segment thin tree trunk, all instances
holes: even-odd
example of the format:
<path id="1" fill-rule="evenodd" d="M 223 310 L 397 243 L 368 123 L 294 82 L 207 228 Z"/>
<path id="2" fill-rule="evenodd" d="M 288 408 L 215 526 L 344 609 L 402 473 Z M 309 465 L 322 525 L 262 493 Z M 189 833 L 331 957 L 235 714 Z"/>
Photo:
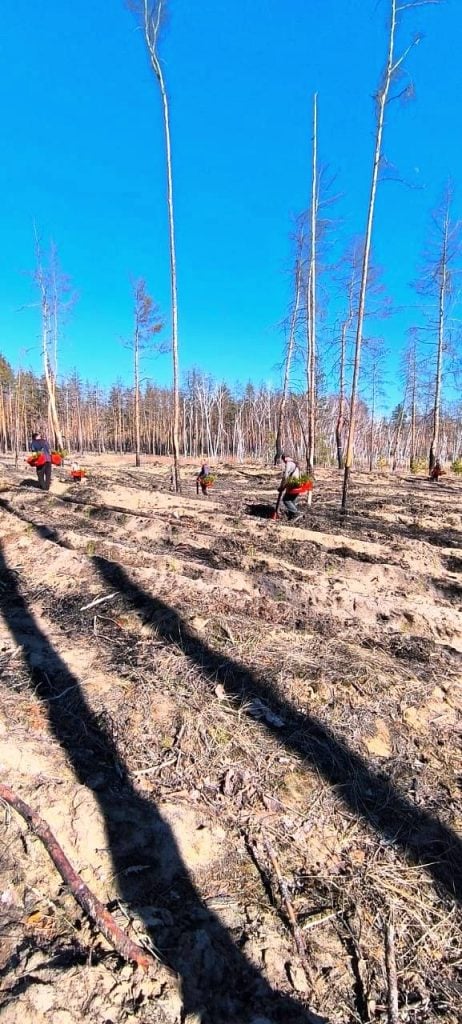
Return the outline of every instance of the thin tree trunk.
<path id="1" fill-rule="evenodd" d="M 447 253 L 449 229 L 449 209 L 447 208 L 445 217 L 442 252 L 441 257 L 441 276 L 439 294 L 437 358 L 435 377 L 435 387 L 433 411 L 433 431 L 429 454 L 429 474 L 433 470 L 437 457 L 437 451 L 439 442 L 441 407 L 441 391 L 443 352 L 445 328 L 445 303 L 448 271 L 447 262 Z"/>
<path id="2" fill-rule="evenodd" d="M 54 439 L 55 446 L 60 449 L 64 448 L 56 404 L 55 387 L 55 381 L 50 367 L 49 352 L 49 338 L 51 323 L 51 317 L 49 301 L 49 292 L 48 281 L 42 263 L 40 244 L 37 232 L 35 232 L 37 266 L 35 278 L 40 291 L 41 299 L 42 325 L 42 358 L 48 397 L 49 413 Z"/>
<path id="3" fill-rule="evenodd" d="M 358 388 L 368 279 L 374 217 L 378 179 L 381 158 L 386 105 L 393 74 L 397 67 L 394 61 L 394 52 L 397 14 L 397 0 L 391 0 L 391 15 L 388 46 L 388 54 L 384 81 L 378 96 L 378 112 L 373 163 L 362 266 L 355 348 L 353 375 L 350 404 L 349 428 L 345 461 L 344 476 L 341 508 L 344 513 L 347 509 L 349 480 L 353 461 Z"/>
<path id="4" fill-rule="evenodd" d="M 20 443 L 21 395 L 21 367 L 20 367 L 17 375 L 15 391 L 15 425 L 14 429 L 15 437 L 14 451 L 15 457 L 15 468 L 17 468 L 19 460 Z"/>
<path id="5" fill-rule="evenodd" d="M 339 381 L 339 396 L 338 415 L 335 430 L 337 461 L 339 470 L 343 469 L 343 442 L 342 435 L 344 420 L 345 394 L 345 369 L 346 339 L 347 331 L 351 320 L 346 320 L 342 325 L 341 333 L 340 354 Z"/>
<path id="6" fill-rule="evenodd" d="M 372 387 L 372 395 L 371 418 L 370 428 L 369 451 L 369 472 L 372 472 L 373 466 L 373 456 L 374 438 L 375 416 L 375 381 L 373 378 Z"/>
<path id="7" fill-rule="evenodd" d="M 415 366 L 414 370 L 411 389 L 411 423 L 410 446 L 410 453 L 409 457 L 410 463 L 410 467 L 411 473 L 414 469 L 415 465 L 416 435 L 416 379 Z"/>
<path id="8" fill-rule="evenodd" d="M 139 371 L 139 335 L 138 322 L 135 325 L 134 350 L 134 408 L 135 430 L 135 463 L 136 467 L 140 467 L 141 462 L 140 455 L 140 394 Z"/>
<path id="9" fill-rule="evenodd" d="M 43 324 L 42 345 L 42 353 L 45 377 L 48 394 L 49 406 L 49 412 L 54 438 L 54 444 L 59 449 L 63 449 L 64 445 L 59 420 L 56 403 L 54 382 L 52 376 L 52 371 L 50 370 L 48 350 L 48 333 L 46 307 L 43 311 L 44 322 Z"/>
<path id="10" fill-rule="evenodd" d="M 300 305 L 301 289 L 301 251 L 302 241 L 300 241 L 300 252 L 297 258 L 295 274 L 295 294 L 289 332 L 285 363 L 282 393 L 279 407 L 276 436 L 275 449 L 274 466 L 280 462 L 283 453 L 282 444 L 282 427 L 284 414 L 287 401 L 291 367 L 294 349 L 297 324 Z"/>
<path id="11" fill-rule="evenodd" d="M 393 440 L 391 451 L 392 471 L 396 471 L 399 454 L 399 446 L 404 419 L 408 391 L 406 385 L 402 406 L 400 411 L 397 425 L 394 439 Z"/>
<path id="12" fill-rule="evenodd" d="M 174 476 L 175 492 L 180 493 L 181 487 L 179 456 L 179 421 L 180 417 L 179 384 L 178 329 L 177 278 L 174 207 L 169 105 L 163 72 L 157 53 L 157 38 L 162 10 L 162 0 L 158 0 L 156 14 L 156 21 L 154 25 L 149 12 L 148 0 L 144 0 L 144 14 L 145 36 L 154 72 L 158 80 L 161 94 L 164 126 L 167 182 L 167 200 L 169 231 L 172 333 L 173 397 L 174 401 L 172 435 L 174 463 Z"/>
<path id="13" fill-rule="evenodd" d="M 307 468 L 309 473 L 314 473 L 315 453 L 316 399 L 316 288 L 317 222 L 318 196 L 317 161 L 317 94 L 314 94 L 313 103 L 313 139 L 312 162 L 312 180 L 310 244 L 310 255 L 308 281 L 307 336 L 308 343 L 307 362 L 308 425 L 308 435 Z"/>

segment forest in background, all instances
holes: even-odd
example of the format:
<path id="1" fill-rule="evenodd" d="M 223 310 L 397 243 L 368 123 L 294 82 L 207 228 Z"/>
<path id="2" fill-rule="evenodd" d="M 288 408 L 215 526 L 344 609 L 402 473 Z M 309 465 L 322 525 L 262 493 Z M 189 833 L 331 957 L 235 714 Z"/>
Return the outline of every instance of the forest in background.
<path id="1" fill-rule="evenodd" d="M 182 456 L 263 460 L 266 464 L 273 462 L 281 393 L 249 383 L 235 391 L 196 371 L 187 374 L 180 392 L 180 448 Z M 108 390 L 81 380 L 76 372 L 56 385 L 56 401 L 65 447 L 74 452 L 136 453 L 136 438 L 134 388 L 119 381 Z M 433 424 L 433 403 L 430 389 L 422 382 L 415 397 L 409 388 L 401 401 L 388 416 L 375 414 L 371 404 L 362 400 L 359 407 L 356 443 L 356 462 L 361 468 L 410 467 L 412 454 L 416 470 L 425 468 Z M 19 454 L 28 448 L 32 431 L 41 426 L 53 439 L 53 426 L 49 412 L 48 392 L 45 378 L 30 371 L 16 371 L 0 356 L 0 447 L 2 451 Z M 144 455 L 166 455 L 172 452 L 171 434 L 173 390 L 148 383 L 140 388 L 140 449 Z M 337 463 L 336 427 L 340 400 L 320 383 L 317 404 L 316 433 L 316 465 L 330 466 Z M 462 409 L 459 403 L 446 403 L 442 407 L 440 454 L 442 461 L 454 463 L 462 453 Z M 307 395 L 290 391 L 286 408 L 285 445 L 302 461 L 305 452 L 304 423 Z M 413 396 L 415 404 L 413 424 Z"/>

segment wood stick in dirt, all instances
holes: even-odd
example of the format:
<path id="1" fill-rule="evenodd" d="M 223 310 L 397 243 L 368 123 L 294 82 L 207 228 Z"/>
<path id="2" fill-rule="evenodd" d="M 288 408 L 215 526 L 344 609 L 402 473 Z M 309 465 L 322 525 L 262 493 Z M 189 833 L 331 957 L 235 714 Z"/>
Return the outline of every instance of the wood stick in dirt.
<path id="1" fill-rule="evenodd" d="M 65 883 L 78 903 L 108 941 L 124 960 L 131 961 L 146 970 L 153 964 L 152 958 L 139 946 L 133 942 L 117 924 L 112 916 L 82 880 L 71 864 L 45 821 L 6 785 L 0 783 L 0 797 L 25 820 L 36 836 L 40 839 Z"/>
<path id="2" fill-rule="evenodd" d="M 282 874 L 276 854 L 268 838 L 263 834 L 263 839 L 266 850 L 276 875 L 280 891 L 292 930 L 298 954 L 301 958 L 305 958 L 306 954 L 304 939 L 300 931 L 292 904 L 289 895 L 287 883 Z"/>
<path id="3" fill-rule="evenodd" d="M 385 930 L 385 951 L 387 982 L 388 988 L 387 996 L 388 1018 L 388 1024 L 399 1024 L 398 994 L 397 975 L 394 936 L 394 927 L 391 919 L 386 923 Z"/>
<path id="4" fill-rule="evenodd" d="M 118 592 L 114 592 L 112 593 L 101 597 L 94 600 L 90 603 L 82 607 L 80 611 L 88 610 L 100 604 L 111 600 L 118 596 Z"/>

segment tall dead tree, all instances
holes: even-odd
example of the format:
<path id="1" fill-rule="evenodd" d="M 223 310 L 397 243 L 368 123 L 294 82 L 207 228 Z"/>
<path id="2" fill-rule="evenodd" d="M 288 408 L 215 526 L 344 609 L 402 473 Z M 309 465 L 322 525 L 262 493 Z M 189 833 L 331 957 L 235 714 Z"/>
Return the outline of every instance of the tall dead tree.
<path id="1" fill-rule="evenodd" d="M 417 376 L 417 340 L 416 333 L 413 331 L 406 355 L 407 367 L 407 386 L 410 396 L 410 413 L 411 417 L 410 430 L 409 455 L 409 467 L 412 473 L 415 467 L 416 439 L 417 394 L 418 381 Z"/>
<path id="2" fill-rule="evenodd" d="M 141 459 L 140 403 L 140 354 L 145 350 L 153 336 L 161 331 L 163 324 L 159 316 L 157 308 L 146 290 L 146 282 L 142 279 L 137 279 L 133 285 L 134 311 L 133 356 L 134 382 L 134 419 L 135 451 L 135 465 L 139 468 Z"/>
<path id="3" fill-rule="evenodd" d="M 307 456 L 307 468 L 310 473 L 314 473 L 315 451 L 316 405 L 316 361 L 317 357 L 316 314 L 317 258 L 317 233 L 319 197 L 318 176 L 317 139 L 318 134 L 317 121 L 317 94 L 314 94 L 313 101 L 312 171 L 311 205 L 310 210 L 310 247 L 307 280 L 307 357 L 306 361 L 308 414 L 307 419 L 307 437 L 308 441 Z"/>
<path id="4" fill-rule="evenodd" d="M 300 229 L 297 246 L 295 270 L 294 298 L 291 312 L 284 367 L 283 383 L 278 412 L 274 464 L 279 464 L 283 451 L 282 438 L 284 415 L 287 402 L 290 379 L 290 374 L 294 353 L 296 333 L 300 309 L 302 282 L 302 261 L 303 239 L 303 230 Z"/>
<path id="5" fill-rule="evenodd" d="M 362 244 L 359 240 L 354 240 L 343 259 L 347 269 L 346 273 L 342 272 L 340 283 L 343 292 L 346 288 L 346 309 L 340 324 L 338 348 L 338 412 L 335 429 L 337 462 L 339 471 L 343 468 L 343 433 L 345 421 L 347 345 L 349 334 L 353 324 L 358 302 L 358 290 L 360 279 Z"/>
<path id="6" fill-rule="evenodd" d="M 367 366 L 368 390 L 370 397 L 370 414 L 369 437 L 368 468 L 371 473 L 375 463 L 375 448 L 374 444 L 375 438 L 377 403 L 382 394 L 382 371 L 384 356 L 383 340 L 379 338 L 374 338 L 365 342 L 367 353 Z"/>
<path id="7" fill-rule="evenodd" d="M 369 268 L 379 173 L 382 159 L 383 139 L 387 106 L 394 99 L 390 92 L 393 83 L 400 72 L 409 53 L 420 40 L 418 34 L 398 57 L 396 54 L 396 43 L 399 15 L 417 7 L 425 6 L 439 0 L 411 0 L 400 3 L 399 0 L 389 0 L 389 21 L 386 64 L 376 98 L 377 107 L 375 140 L 367 214 L 356 330 L 352 385 L 351 390 L 349 427 L 345 463 L 341 507 L 343 512 L 347 511 L 349 481 L 353 462 L 355 431 L 362 344 Z"/>
<path id="8" fill-rule="evenodd" d="M 174 486 L 177 493 L 181 490 L 179 455 L 180 405 L 179 380 L 178 329 L 177 278 L 172 159 L 169 103 L 164 74 L 159 55 L 159 41 L 165 13 L 166 0 L 142 0 L 142 6 L 136 4 L 136 9 L 141 13 L 145 39 L 153 71 L 158 83 L 161 97 L 164 130 L 167 186 L 167 204 L 169 232 L 171 306 L 173 387 L 173 412 L 172 435 L 174 463 Z"/>
<path id="9" fill-rule="evenodd" d="M 453 281 L 453 263 L 459 251 L 460 224 L 451 221 L 452 190 L 448 184 L 441 204 L 433 218 L 434 239 L 426 259 L 426 269 L 418 288 L 421 294 L 433 296 L 436 302 L 437 310 L 436 317 L 430 318 L 430 327 L 436 331 L 436 354 L 433 380 L 432 433 L 429 451 L 429 472 L 431 473 L 437 459 L 440 436 L 441 404 L 444 353 L 446 346 L 450 315 L 450 305 Z"/>
<path id="10" fill-rule="evenodd" d="M 63 438 L 58 413 L 56 399 L 56 376 L 51 354 L 51 349 L 54 325 L 53 316 L 58 317 L 58 302 L 57 297 L 53 296 L 50 281 L 50 272 L 44 264 L 39 237 L 35 231 L 36 264 L 34 279 L 40 293 L 41 321 L 41 346 L 44 375 L 47 390 L 48 400 L 49 417 L 54 437 L 54 446 L 60 449 L 64 448 Z M 53 344 L 57 349 L 57 333 Z"/>

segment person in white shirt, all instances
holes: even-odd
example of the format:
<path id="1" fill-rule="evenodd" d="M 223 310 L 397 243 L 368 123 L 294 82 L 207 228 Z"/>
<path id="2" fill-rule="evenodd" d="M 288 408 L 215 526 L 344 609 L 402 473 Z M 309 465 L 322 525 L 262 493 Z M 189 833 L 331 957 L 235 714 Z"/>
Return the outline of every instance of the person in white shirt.
<path id="1" fill-rule="evenodd" d="M 276 514 L 278 513 L 281 501 L 282 500 L 289 520 L 296 521 L 303 517 L 297 506 L 298 496 L 292 496 L 286 492 L 289 484 L 299 480 L 300 476 L 300 470 L 298 464 L 292 459 L 283 453 L 282 460 L 284 467 L 282 476 L 278 491 L 278 497 L 276 507 Z"/>

